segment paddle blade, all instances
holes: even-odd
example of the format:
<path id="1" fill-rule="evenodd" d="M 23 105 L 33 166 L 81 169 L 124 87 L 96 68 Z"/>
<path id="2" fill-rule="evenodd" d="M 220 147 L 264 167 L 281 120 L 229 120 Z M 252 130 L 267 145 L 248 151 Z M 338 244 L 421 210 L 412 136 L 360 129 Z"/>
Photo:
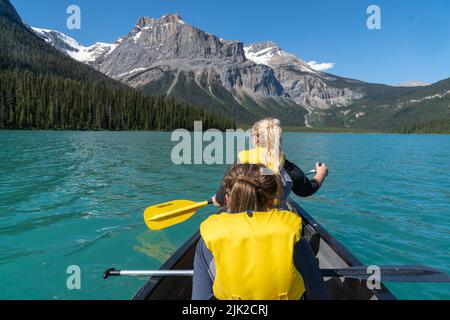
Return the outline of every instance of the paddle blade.
<path id="1" fill-rule="evenodd" d="M 380 280 L 383 282 L 450 282 L 450 276 L 440 271 L 430 267 L 418 265 L 420 266 L 380 266 L 381 275 Z M 362 280 L 366 280 L 373 275 L 368 272 L 367 266 L 355 266 L 353 267 L 338 269 L 325 269 L 321 271 L 325 277 L 344 277 Z"/>
<path id="2" fill-rule="evenodd" d="M 186 200 L 176 200 L 148 207 L 144 212 L 144 220 L 149 229 L 156 230 L 160 230 L 182 222 L 188 219 L 194 215 L 197 210 L 208 205 L 210 203 L 207 201 L 201 202 L 197 202 Z"/>

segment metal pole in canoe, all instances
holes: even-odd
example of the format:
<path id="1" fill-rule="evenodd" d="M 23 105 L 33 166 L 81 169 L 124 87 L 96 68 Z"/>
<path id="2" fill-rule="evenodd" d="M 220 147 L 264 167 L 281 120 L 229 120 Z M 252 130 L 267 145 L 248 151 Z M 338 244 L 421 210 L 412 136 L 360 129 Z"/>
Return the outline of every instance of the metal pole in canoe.
<path id="1" fill-rule="evenodd" d="M 194 272 L 193 270 L 117 270 L 113 268 L 104 271 L 103 278 L 106 279 L 112 276 L 124 276 L 141 277 L 145 276 L 147 277 L 177 276 L 185 276 L 192 277 Z"/>

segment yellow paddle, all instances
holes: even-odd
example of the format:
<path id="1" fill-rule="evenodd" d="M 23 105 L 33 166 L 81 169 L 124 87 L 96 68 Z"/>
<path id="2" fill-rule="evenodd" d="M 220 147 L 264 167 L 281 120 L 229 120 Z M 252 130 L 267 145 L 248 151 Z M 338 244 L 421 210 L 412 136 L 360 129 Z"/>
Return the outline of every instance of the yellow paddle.
<path id="1" fill-rule="evenodd" d="M 182 222 L 188 219 L 194 215 L 199 209 L 204 207 L 212 203 L 212 201 L 195 202 L 188 200 L 176 200 L 148 207 L 144 212 L 144 220 L 149 229 L 156 230 L 160 230 L 174 225 Z"/>

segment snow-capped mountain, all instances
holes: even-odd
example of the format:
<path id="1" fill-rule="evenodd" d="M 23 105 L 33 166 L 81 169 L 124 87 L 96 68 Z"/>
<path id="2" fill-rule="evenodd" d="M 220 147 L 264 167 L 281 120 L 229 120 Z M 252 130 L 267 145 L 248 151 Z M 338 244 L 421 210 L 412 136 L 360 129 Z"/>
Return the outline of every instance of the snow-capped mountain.
<path id="1" fill-rule="evenodd" d="M 312 121 L 307 118 L 314 113 L 314 108 L 327 109 L 336 106 L 345 106 L 354 99 L 362 96 L 358 87 L 362 82 L 352 81 L 315 70 L 295 55 L 287 52 L 271 41 L 252 44 L 245 46 L 242 42 L 225 40 L 188 24 L 178 14 L 167 14 L 159 18 L 140 18 L 132 30 L 113 44 L 98 43 L 89 47 L 84 47 L 75 40 L 57 31 L 34 28 L 35 32 L 46 41 L 75 59 L 86 63 L 110 77 L 151 94 L 172 95 L 194 104 L 203 105 L 237 115 L 237 118 L 247 120 L 262 114 L 269 114 L 284 119 L 289 123 L 304 122 L 306 126 Z"/>
<path id="2" fill-rule="evenodd" d="M 141 17 L 129 33 L 112 44 L 98 43 L 88 47 L 82 45 L 75 40 L 57 31 L 33 28 L 36 33 L 47 42 L 75 59 L 86 63 L 108 76 L 150 94 L 172 96 L 187 102 L 212 109 L 232 116 L 239 121 L 248 122 L 263 116 L 279 117 L 286 125 L 331 126 L 353 125 L 367 120 L 370 113 L 365 110 L 367 100 L 378 99 L 388 92 L 396 93 L 400 91 L 409 92 L 407 87 L 394 87 L 378 84 L 372 84 L 336 76 L 322 71 L 326 66 L 312 62 L 308 63 L 295 55 L 285 51 L 273 42 L 269 41 L 246 45 L 238 41 L 226 40 L 199 29 L 187 23 L 178 14 L 168 14 L 158 18 Z"/>
<path id="3" fill-rule="evenodd" d="M 89 64 L 109 54 L 117 47 L 118 43 L 111 44 L 98 42 L 91 46 L 86 47 L 77 42 L 76 40 L 58 31 L 38 28 L 32 27 L 33 32 L 54 47 L 76 60 L 82 62 Z"/>
<path id="4" fill-rule="evenodd" d="M 267 41 L 249 45 L 244 48 L 247 59 L 251 60 L 256 63 L 267 65 L 273 69 L 277 78 L 282 85 L 286 93 L 299 104 L 309 108 L 314 108 L 327 109 L 333 106 L 344 106 L 350 103 L 353 99 L 357 99 L 361 97 L 359 90 L 355 90 L 355 82 L 329 74 L 315 70 L 307 63 L 295 55 L 282 50 L 278 45 L 271 41 Z M 336 87 L 337 82 L 347 82 L 346 86 L 342 87 Z"/>
<path id="5" fill-rule="evenodd" d="M 178 97 L 193 104 L 205 106 L 231 114 L 235 114 L 237 118 L 246 120 L 254 118 L 256 113 L 267 113 L 268 108 L 278 115 L 283 110 L 294 106 L 301 111 L 297 115 L 297 120 L 303 119 L 302 109 L 293 100 L 288 98 L 271 68 L 265 65 L 256 64 L 246 58 L 242 42 L 225 40 L 201 30 L 187 23 L 178 14 L 167 14 L 158 19 L 143 17 L 139 19 L 134 27 L 111 54 L 93 63 L 93 67 L 110 77 L 149 93 Z"/>
<path id="6" fill-rule="evenodd" d="M 214 105 L 220 102 L 219 108 L 226 108 L 230 105 L 239 104 L 240 112 L 256 112 L 267 113 L 267 109 L 275 109 L 286 115 L 287 111 L 295 108 L 305 115 L 311 112 L 310 108 L 326 109 L 335 106 L 344 106 L 362 95 L 356 86 L 362 82 L 350 81 L 315 70 L 295 55 L 282 50 L 278 45 L 270 41 L 252 44 L 245 46 L 240 41 L 228 41 L 194 27 L 186 22 L 177 14 L 167 14 L 158 19 L 142 17 L 136 25 L 113 52 L 99 61 L 94 62 L 93 66 L 110 77 L 149 92 L 180 96 L 192 103 Z M 267 98 L 272 99 L 269 103 Z"/>
<path id="7" fill-rule="evenodd" d="M 248 45 L 244 47 L 246 58 L 252 61 L 257 64 L 261 64 L 269 66 L 274 67 L 278 66 L 282 64 L 286 64 L 295 63 L 299 67 L 305 72 L 316 73 L 316 70 L 313 69 L 306 63 L 301 59 L 294 55 L 283 50 L 275 43 L 271 41 L 267 41 L 265 42 L 261 42 Z"/>

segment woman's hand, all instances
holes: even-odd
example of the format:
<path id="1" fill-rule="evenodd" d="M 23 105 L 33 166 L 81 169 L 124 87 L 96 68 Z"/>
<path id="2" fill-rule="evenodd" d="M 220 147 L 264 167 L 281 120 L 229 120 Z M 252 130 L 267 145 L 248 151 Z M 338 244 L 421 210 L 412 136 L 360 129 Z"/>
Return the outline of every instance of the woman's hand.
<path id="1" fill-rule="evenodd" d="M 317 181 L 320 184 L 318 185 L 322 185 L 325 179 L 329 172 L 327 167 L 326 164 L 317 162 L 316 165 L 316 174 L 314 178 L 313 179 Z"/>
<path id="2" fill-rule="evenodd" d="M 316 165 L 316 175 L 320 175 L 324 177 L 325 178 L 328 174 L 329 173 L 327 165 L 325 163 L 321 163 L 317 162 Z"/>
<path id="3" fill-rule="evenodd" d="M 216 195 L 214 195 L 211 199 L 213 203 L 213 205 L 217 207 L 221 207 L 221 205 L 217 202 L 216 197 Z"/>

